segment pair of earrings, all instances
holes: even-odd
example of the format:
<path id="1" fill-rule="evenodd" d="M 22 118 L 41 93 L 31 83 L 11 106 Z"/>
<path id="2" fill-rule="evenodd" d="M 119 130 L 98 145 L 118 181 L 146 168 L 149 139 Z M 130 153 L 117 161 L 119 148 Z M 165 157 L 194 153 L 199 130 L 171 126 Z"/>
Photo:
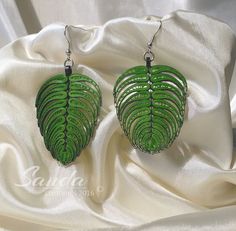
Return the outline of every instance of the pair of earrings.
<path id="1" fill-rule="evenodd" d="M 187 83 L 185 77 L 175 69 L 171 67 L 163 65 L 150 65 L 154 59 L 154 55 L 151 50 L 155 38 L 162 26 L 161 20 L 160 25 L 150 41 L 147 45 L 147 50 L 144 55 L 146 65 L 134 67 L 124 72 L 117 80 L 114 87 L 113 95 L 118 118 L 121 126 L 124 132 L 133 146 L 141 151 L 149 153 L 157 153 L 170 146 L 178 135 L 183 124 L 187 90 Z M 64 63 L 65 70 L 65 74 L 59 74 L 51 78 L 44 83 L 37 94 L 36 102 L 38 125 L 45 142 L 46 147 L 51 153 L 53 157 L 64 165 L 70 164 L 88 144 L 94 132 L 102 101 L 101 92 L 97 83 L 88 76 L 78 73 L 72 73 L 73 60 L 71 58 L 71 54 L 70 43 L 67 35 L 69 27 L 67 24 L 64 31 L 64 35 L 68 43 L 68 48 L 66 52 L 67 57 Z"/>

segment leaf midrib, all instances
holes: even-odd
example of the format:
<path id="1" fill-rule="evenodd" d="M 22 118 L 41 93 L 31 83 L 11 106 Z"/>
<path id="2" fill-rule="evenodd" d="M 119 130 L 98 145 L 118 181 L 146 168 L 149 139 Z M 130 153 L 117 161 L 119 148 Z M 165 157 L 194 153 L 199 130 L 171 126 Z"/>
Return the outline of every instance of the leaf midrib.
<path id="1" fill-rule="evenodd" d="M 151 71 L 149 68 L 147 73 L 148 77 L 148 81 L 149 87 L 148 91 L 150 96 L 149 95 L 150 105 L 150 136 L 152 139 L 153 125 L 153 102 L 152 89 L 152 85 L 153 83 L 151 78 L 152 74 L 151 76 Z"/>
<path id="2" fill-rule="evenodd" d="M 65 123 L 64 136 L 64 151 L 68 150 L 67 149 L 67 138 L 68 128 L 67 130 L 68 122 L 68 113 L 69 115 L 68 110 L 69 106 L 70 94 L 69 95 L 70 89 L 70 80 L 69 76 L 66 76 L 67 80 L 66 81 L 66 87 L 67 85 L 66 92 L 66 110 L 64 115 L 65 119 Z"/>

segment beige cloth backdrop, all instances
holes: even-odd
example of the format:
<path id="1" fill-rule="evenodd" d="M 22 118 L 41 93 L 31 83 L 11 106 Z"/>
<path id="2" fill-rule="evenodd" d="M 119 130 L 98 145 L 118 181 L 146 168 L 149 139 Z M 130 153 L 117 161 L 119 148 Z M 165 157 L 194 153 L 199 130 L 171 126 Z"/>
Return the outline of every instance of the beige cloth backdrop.
<path id="1" fill-rule="evenodd" d="M 153 50 L 156 55 L 156 63 L 169 65 L 176 68 L 187 77 L 189 92 L 185 121 L 180 135 L 171 148 L 156 155 L 149 155 L 133 149 L 120 129 L 113 104 L 112 89 L 119 74 L 133 66 L 143 64 L 143 54 L 146 43 L 154 33 L 158 25 L 158 17 L 150 21 L 133 18 L 120 18 L 112 20 L 101 26 L 87 27 L 87 31 L 75 29 L 70 31 L 73 42 L 72 47 L 76 70 L 90 76 L 100 85 L 103 95 L 103 105 L 97 129 L 93 139 L 74 164 L 66 168 L 60 166 L 51 158 L 44 145 L 37 126 L 34 103 L 37 92 L 44 81 L 56 73 L 63 72 L 64 52 L 66 44 L 63 34 L 64 24 L 54 24 L 45 28 L 37 34 L 22 38 L 1 49 L 0 54 L 0 125 L 0 214 L 0 227 L 9 230 L 112 230 L 145 230 L 236 230 L 235 216 L 236 212 L 236 176 L 233 146 L 230 104 L 228 91 L 235 60 L 235 38 L 231 29 L 224 23 L 196 13 L 178 11 L 163 18 L 163 27 L 154 44 Z"/>

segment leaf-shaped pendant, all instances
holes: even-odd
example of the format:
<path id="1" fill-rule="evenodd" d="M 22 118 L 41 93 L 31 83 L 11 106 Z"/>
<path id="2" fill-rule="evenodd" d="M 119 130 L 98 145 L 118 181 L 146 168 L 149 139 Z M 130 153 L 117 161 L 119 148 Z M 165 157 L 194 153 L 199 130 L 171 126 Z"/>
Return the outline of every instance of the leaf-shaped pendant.
<path id="1" fill-rule="evenodd" d="M 38 125 L 46 146 L 51 153 L 53 157 L 65 165 L 71 163 L 87 145 L 94 131 L 99 113 L 101 104 L 101 93 L 99 88 L 95 81 L 84 75 L 78 73 L 70 75 L 59 74 L 46 81 L 39 90 L 36 101 Z"/>
<path id="2" fill-rule="evenodd" d="M 133 146 L 145 152 L 152 153 L 158 152 L 170 146 L 178 135 L 182 126 L 184 119 L 185 108 L 187 89 L 187 83 L 183 75 L 173 68 L 165 65 L 156 65 L 151 67 L 141 66 L 134 67 L 128 70 L 118 78 L 114 88 L 114 96 L 117 115 L 122 128 Z"/>

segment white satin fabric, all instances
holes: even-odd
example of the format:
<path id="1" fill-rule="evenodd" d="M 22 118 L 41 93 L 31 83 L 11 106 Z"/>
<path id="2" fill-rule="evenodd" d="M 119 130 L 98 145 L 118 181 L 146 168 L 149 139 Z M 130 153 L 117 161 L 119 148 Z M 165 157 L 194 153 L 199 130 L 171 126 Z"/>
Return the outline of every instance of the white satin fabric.
<path id="1" fill-rule="evenodd" d="M 25 26 L 21 18 L 20 13 L 18 9 L 14 0 L 3 0 L 1 1 L 0 2 L 0 46 L 1 47 L 14 40 L 21 36 L 26 35 L 27 33 Z"/>
<path id="2" fill-rule="evenodd" d="M 185 121 L 179 137 L 170 148 L 156 155 L 149 155 L 133 149 L 119 126 L 113 103 L 112 90 L 117 77 L 128 68 L 138 65 L 144 65 L 143 54 L 150 39 L 159 25 L 158 18 L 153 17 L 151 21 L 134 18 L 120 18 L 109 21 L 102 26 L 84 27 L 86 31 L 78 29 L 70 30 L 75 71 L 87 74 L 99 84 L 103 95 L 103 106 L 95 134 L 89 145 L 70 167 L 59 166 L 46 149 L 37 126 L 34 103 L 37 92 L 43 83 L 52 76 L 63 71 L 63 65 L 65 57 L 66 42 L 63 35 L 64 25 L 57 24 L 49 25 L 37 34 L 24 37 L 2 48 L 0 52 L 0 214 L 0 227 L 7 230 L 127 230 L 236 230 L 236 170 L 232 139 L 232 125 L 228 90 L 235 60 L 235 38 L 233 32 L 226 24 L 203 15 L 190 12 L 178 11 L 163 18 L 163 26 L 154 43 L 153 50 L 156 56 L 155 63 L 171 66 L 179 70 L 187 78 L 189 89 Z M 82 181 L 81 185 L 64 185 L 57 181 L 53 184 L 45 185 L 49 179 L 62 179 Z M 28 170 L 34 166 L 39 168 L 35 175 Z"/>

